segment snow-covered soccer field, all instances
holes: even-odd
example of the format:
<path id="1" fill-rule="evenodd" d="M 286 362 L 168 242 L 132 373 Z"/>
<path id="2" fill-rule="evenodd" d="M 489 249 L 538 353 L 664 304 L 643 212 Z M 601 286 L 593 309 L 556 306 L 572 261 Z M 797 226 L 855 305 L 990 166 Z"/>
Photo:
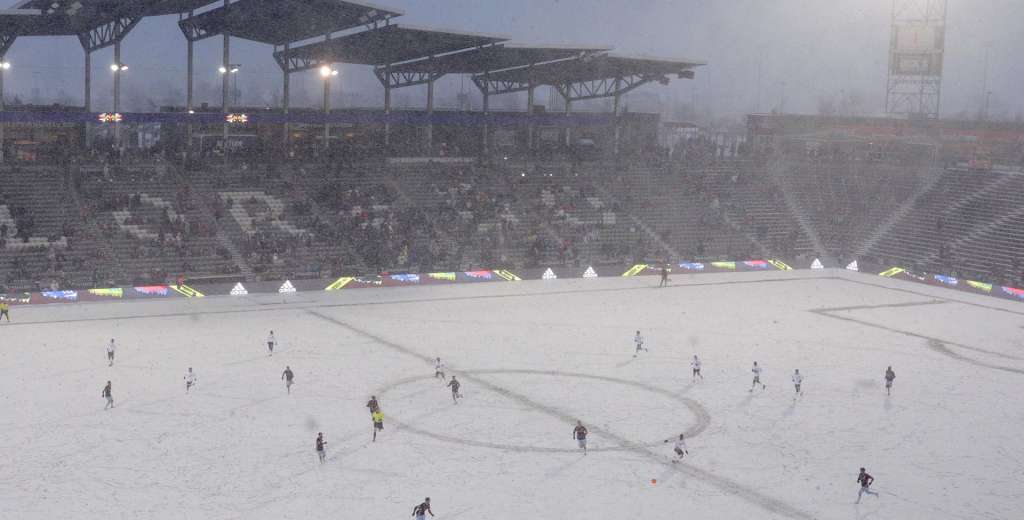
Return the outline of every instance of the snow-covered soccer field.
<path id="1" fill-rule="evenodd" d="M 195 300 L 15 307 L 12 322 L 0 324 L 0 519 L 403 519 L 428 495 L 438 519 L 850 519 L 1020 519 L 1024 501 L 1024 405 L 1024 304 L 863 275 L 831 270 L 675 276 L 671 288 L 657 289 L 657 277 L 610 278 L 299 293 L 283 303 L 279 296 L 218 297 Z M 455 406 L 427 359 L 440 355 L 463 383 L 464 400 Z M 383 432 L 373 444 L 366 402 L 375 393 L 386 416 Z M 670 463 L 671 445 L 661 441 L 687 431 L 690 455 L 680 464 Z M 855 506 L 861 465 L 875 477 L 880 498 L 868 496 Z M 590 428 L 590 454 L 582 456 L 571 437 L 576 418 Z M 752 361 L 762 364 L 767 389 L 750 391 Z M 328 463 L 319 465 L 312 446 L 319 430 L 327 440 Z M 705 380 L 691 383 L 689 362 L 693 353 L 702 356 Z M 640 328 L 651 351 L 633 359 L 632 335 Z M 804 374 L 804 395 L 795 400 L 790 375 L 795 367 Z M 107 366 L 104 345 L 112 336 L 120 343 L 113 368 Z M 885 396 L 882 375 L 888 364 L 897 374 L 891 398 Z M 100 390 L 111 379 L 116 407 L 105 412 Z M 271 358 L 263 341 L 273 328 L 281 344 Z M 288 396 L 280 376 L 288 364 L 297 382 Z M 183 374 L 191 365 L 199 380 L 186 396 Z"/>

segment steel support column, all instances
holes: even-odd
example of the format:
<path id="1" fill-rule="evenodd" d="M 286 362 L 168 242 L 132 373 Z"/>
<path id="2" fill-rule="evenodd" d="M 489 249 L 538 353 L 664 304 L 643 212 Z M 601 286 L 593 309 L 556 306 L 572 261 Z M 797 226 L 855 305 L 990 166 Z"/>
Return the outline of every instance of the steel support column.
<path id="1" fill-rule="evenodd" d="M 434 104 L 434 80 L 432 75 L 427 84 L 427 110 L 428 122 L 426 130 L 426 141 L 428 150 L 433 150 L 433 126 Z"/>
<path id="2" fill-rule="evenodd" d="M 571 112 L 572 100 L 570 96 L 565 96 L 565 108 L 564 113 L 566 117 L 565 136 L 565 147 L 571 147 L 571 129 L 569 123 L 569 116 Z"/>
<path id="3" fill-rule="evenodd" d="M 536 85 L 531 80 L 527 92 L 527 150 L 533 151 L 534 133 L 534 114 L 535 92 Z"/>
<path id="4" fill-rule="evenodd" d="M 5 111 L 4 86 L 4 79 L 5 73 L 3 67 L 0 66 L 0 112 Z M 4 131 L 5 123 L 0 120 L 0 163 L 4 162 L 5 158 L 4 149 Z M 5 55 L 0 55 L 0 65 L 5 61 Z"/>
<path id="5" fill-rule="evenodd" d="M 84 65 L 85 69 L 84 76 L 84 107 L 86 112 L 91 112 L 91 51 L 87 49 L 84 49 Z"/>
<path id="6" fill-rule="evenodd" d="M 191 39 L 187 39 L 187 80 L 186 105 L 187 113 L 191 116 L 194 108 L 194 43 Z M 193 127 L 189 116 L 189 122 L 187 126 L 187 153 L 189 153 L 192 147 L 192 141 Z M 191 10 L 188 15 L 190 17 L 194 14 Z"/>
<path id="7" fill-rule="evenodd" d="M 84 98 L 84 108 L 86 113 L 91 113 L 91 51 L 87 48 L 83 47 L 84 53 L 84 90 L 83 94 Z M 91 149 L 92 139 L 92 134 L 91 129 L 92 125 L 91 121 L 87 121 L 84 126 L 86 147 Z"/>
<path id="8" fill-rule="evenodd" d="M 620 151 L 620 102 L 621 98 L 620 89 L 620 78 L 615 78 L 615 94 L 613 97 L 613 117 L 614 133 L 613 154 L 618 155 Z"/>
<path id="9" fill-rule="evenodd" d="M 224 72 L 222 75 L 222 113 L 227 114 L 229 110 L 228 98 L 229 94 L 229 76 L 231 73 L 230 68 L 230 37 L 226 32 L 223 36 L 222 52 L 222 65 Z M 225 160 L 225 165 L 227 164 L 228 146 L 229 127 L 226 117 L 223 125 L 222 150 Z M 228 8 L 229 0 L 224 0 L 224 7 Z"/>
<path id="10" fill-rule="evenodd" d="M 289 112 L 290 104 L 290 70 L 286 67 L 281 70 L 283 70 L 283 84 L 282 107 L 283 112 L 286 116 Z M 290 124 L 286 121 L 283 127 L 283 138 L 285 149 L 285 156 L 288 156 L 290 145 Z M 284 53 L 287 54 L 290 49 L 290 43 L 285 43 L 283 47 Z"/>
<path id="11" fill-rule="evenodd" d="M 323 143 L 322 147 L 325 157 L 329 147 L 329 141 L 330 125 L 327 119 L 330 113 L 330 90 L 331 76 L 322 77 L 323 83 L 323 111 L 325 118 L 323 126 Z"/>
<path id="12" fill-rule="evenodd" d="M 391 103 L 391 82 L 390 63 L 385 68 L 384 95 L 384 113 L 385 117 L 384 134 L 384 145 L 390 145 L 390 125 Z"/>
<path id="13" fill-rule="evenodd" d="M 121 66 L 121 48 L 120 39 L 114 43 L 114 63 L 118 68 L 114 72 L 113 95 L 113 111 L 116 115 L 120 110 L 120 85 L 122 73 Z M 121 123 L 115 120 L 114 125 L 114 142 L 119 158 L 121 154 Z"/>
<path id="14" fill-rule="evenodd" d="M 482 107 L 484 122 L 483 127 L 482 146 L 483 152 L 485 155 L 489 153 L 489 125 L 490 121 L 489 112 L 490 83 L 489 78 L 489 74 L 485 72 L 484 77 L 483 88 L 481 88 L 483 99 L 483 107 Z"/>

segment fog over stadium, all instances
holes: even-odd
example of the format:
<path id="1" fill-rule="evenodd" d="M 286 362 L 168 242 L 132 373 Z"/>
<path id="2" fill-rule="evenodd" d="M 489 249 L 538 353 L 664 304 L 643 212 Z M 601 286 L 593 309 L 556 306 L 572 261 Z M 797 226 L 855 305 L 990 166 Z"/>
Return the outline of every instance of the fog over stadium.
<path id="1" fill-rule="evenodd" d="M 1024 50 L 1023 0 L 378 0 L 207 0 L 0 0 L 0 59 L 0 450 L 0 520 L 222 519 L 659 520 L 1016 519 L 1024 509 L 1021 380 L 1024 375 Z"/>

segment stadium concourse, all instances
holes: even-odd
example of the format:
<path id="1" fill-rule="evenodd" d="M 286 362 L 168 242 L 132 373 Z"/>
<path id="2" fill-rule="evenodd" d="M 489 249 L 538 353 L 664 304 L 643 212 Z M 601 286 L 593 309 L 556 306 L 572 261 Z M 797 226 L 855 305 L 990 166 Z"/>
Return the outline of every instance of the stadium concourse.
<path id="1" fill-rule="evenodd" d="M 1013 518 L 1022 502 L 1016 434 L 1024 424 L 1014 397 L 1024 371 L 1020 355 L 1021 304 L 843 270 L 827 269 L 674 276 L 668 288 L 657 288 L 658 277 L 604 278 L 300 293 L 284 304 L 278 295 L 19 307 L 13 321 L 0 325 L 5 347 L 0 352 L 4 473 L 0 478 L 0 517 L 23 518 L 402 518 L 427 495 L 438 518 L 849 518 Z M 437 356 L 462 383 L 458 405 L 434 370 Z M 857 468 L 866 466 L 876 480 L 873 495 L 857 504 Z M 366 402 L 375 395 L 385 418 L 374 442 Z M 570 437 L 577 419 L 590 431 L 586 456 Z M 689 454 L 674 464 L 671 440 L 684 432 Z M 318 465 L 313 442 L 319 431 L 327 442 L 325 463 Z M 758 361 L 766 388 L 750 388 L 752 362 Z M 804 374 L 802 395 L 796 396 L 789 380 L 794 368 Z M 104 411 L 100 390 L 110 380 L 114 407 Z M 898 374 L 889 396 L 882 384 L 888 365 Z M 640 329 L 647 350 L 634 357 L 633 334 Z M 702 358 L 702 379 L 691 378 L 692 355 Z M 117 341 L 116 356 L 109 367 L 103 345 Z M 278 344 L 270 357 L 264 341 L 271 328 Z M 289 394 L 282 377 L 286 366 L 295 374 Z"/>

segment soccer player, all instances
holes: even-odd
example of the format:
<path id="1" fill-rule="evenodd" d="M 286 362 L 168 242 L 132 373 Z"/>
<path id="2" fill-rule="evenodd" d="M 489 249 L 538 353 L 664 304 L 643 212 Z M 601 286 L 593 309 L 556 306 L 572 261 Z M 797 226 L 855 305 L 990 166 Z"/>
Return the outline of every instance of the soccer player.
<path id="1" fill-rule="evenodd" d="M 751 371 L 754 374 L 752 386 L 749 391 L 752 392 L 754 388 L 759 384 L 761 384 L 763 390 L 767 388 L 765 384 L 761 383 L 760 377 L 762 369 L 755 360 Z"/>
<path id="2" fill-rule="evenodd" d="M 194 373 L 192 368 L 189 366 L 187 373 L 183 376 L 186 383 L 186 393 L 189 393 L 190 388 L 195 384 L 197 378 Z"/>
<path id="3" fill-rule="evenodd" d="M 585 455 L 587 454 L 587 437 L 588 431 L 582 424 L 578 419 L 576 426 L 573 431 L 573 437 L 577 442 L 579 448 L 583 450 Z"/>
<path id="4" fill-rule="evenodd" d="M 648 352 L 648 349 L 644 345 L 644 339 L 641 335 L 640 331 L 638 329 L 634 337 L 635 349 L 634 357 L 637 357 L 637 354 L 642 351 Z"/>
<path id="5" fill-rule="evenodd" d="M 371 413 L 371 417 L 373 422 L 373 436 L 372 441 L 375 442 L 376 436 L 378 431 L 382 431 L 384 427 L 383 425 L 384 415 L 379 408 Z"/>
<path id="6" fill-rule="evenodd" d="M 294 375 L 289 365 L 285 367 L 287 368 L 283 371 L 281 379 L 286 381 L 286 388 L 289 395 L 290 393 L 290 389 L 293 384 L 294 379 Z"/>
<path id="7" fill-rule="evenodd" d="M 323 438 L 323 433 L 319 432 L 315 442 L 316 451 L 318 456 L 319 461 L 322 465 L 325 461 L 326 456 L 325 451 L 325 446 L 327 443 Z"/>
<path id="8" fill-rule="evenodd" d="M 860 502 L 862 495 L 866 493 L 878 497 L 878 493 L 870 490 L 869 488 L 874 481 L 874 478 L 866 472 L 865 468 L 861 467 L 857 480 L 857 482 L 862 485 L 858 494 L 858 498 L 856 504 Z"/>
<path id="9" fill-rule="evenodd" d="M 671 462 L 679 462 L 684 456 L 688 454 L 688 449 L 686 445 L 683 432 L 675 441 L 673 450 L 677 457 Z M 668 439 L 663 442 L 667 443 L 672 439 Z"/>
<path id="10" fill-rule="evenodd" d="M 662 266 L 660 273 L 660 280 L 659 287 L 667 286 L 669 280 L 668 277 L 669 272 L 668 263 Z"/>
<path id="11" fill-rule="evenodd" d="M 0 319 L 6 317 L 8 322 L 10 322 L 9 309 L 9 304 L 5 301 L 0 301 Z"/>
<path id="12" fill-rule="evenodd" d="M 799 369 L 795 369 L 794 373 L 792 376 L 792 380 L 794 384 L 796 396 L 802 395 L 801 391 L 802 375 L 799 373 Z"/>
<path id="13" fill-rule="evenodd" d="M 411 516 L 415 516 L 415 520 L 425 520 L 426 513 L 430 513 L 431 517 L 435 516 L 431 509 L 430 502 L 430 498 L 426 497 L 424 501 L 420 504 L 414 507 L 413 511 Z"/>
<path id="14" fill-rule="evenodd" d="M 445 365 L 438 356 L 435 361 L 435 378 L 440 378 L 444 381 L 448 380 L 447 379 L 445 373 L 445 369 L 446 367 Z"/>
<path id="15" fill-rule="evenodd" d="M 269 353 L 269 357 L 273 355 L 273 350 L 277 343 L 277 341 L 273 331 L 271 330 L 267 338 L 267 345 Z"/>
<path id="16" fill-rule="evenodd" d="M 457 404 L 457 398 L 461 398 L 463 396 L 458 392 L 462 384 L 455 378 L 457 377 L 453 375 L 453 376 L 446 386 L 450 387 L 452 392 L 452 398 L 454 403 Z"/>
<path id="17" fill-rule="evenodd" d="M 895 374 L 891 366 L 888 366 L 885 372 L 885 376 L 884 376 L 887 395 L 891 395 L 891 389 L 893 382 L 895 378 Z"/>
<path id="18" fill-rule="evenodd" d="M 371 399 L 367 402 L 366 407 L 369 408 L 370 413 L 372 414 L 375 412 L 380 411 L 380 407 L 376 397 L 371 395 Z"/>
<path id="19" fill-rule="evenodd" d="M 701 373 L 702 362 L 695 354 L 691 363 L 692 371 L 692 381 L 695 381 L 696 377 L 700 377 L 703 381 L 703 377 Z"/>
<path id="20" fill-rule="evenodd" d="M 112 383 L 108 380 L 105 386 L 102 391 L 101 396 L 106 399 L 106 404 L 104 410 L 114 407 L 114 404 L 112 394 Z"/>
<path id="21" fill-rule="evenodd" d="M 116 348 L 114 339 L 111 339 L 109 343 L 106 347 L 107 356 L 108 358 L 108 366 L 112 366 L 114 359 L 115 352 Z"/>

